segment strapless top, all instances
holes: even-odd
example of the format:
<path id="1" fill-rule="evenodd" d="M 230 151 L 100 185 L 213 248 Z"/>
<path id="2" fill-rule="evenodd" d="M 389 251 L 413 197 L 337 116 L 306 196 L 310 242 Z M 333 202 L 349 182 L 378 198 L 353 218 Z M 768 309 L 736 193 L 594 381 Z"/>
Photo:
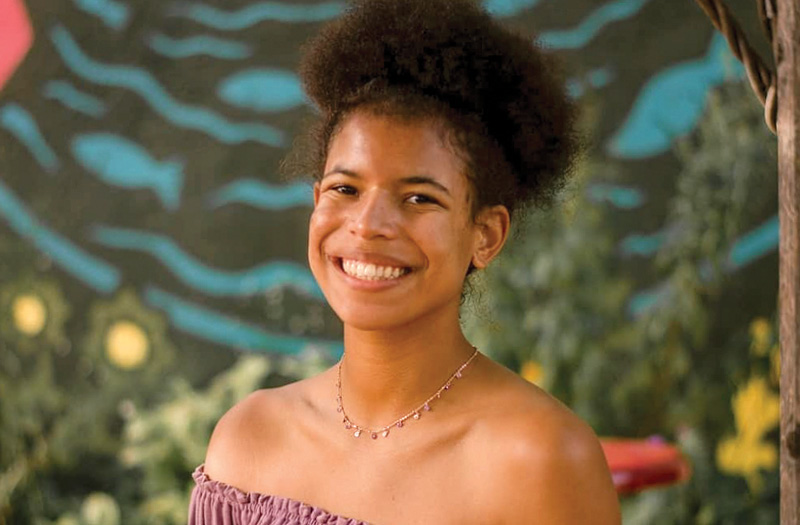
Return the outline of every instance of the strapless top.
<path id="1" fill-rule="evenodd" d="M 237 488 L 209 478 L 204 471 L 204 465 L 199 465 L 192 474 L 195 484 L 191 497 L 188 519 L 188 525 L 370 525 L 367 523 L 356 519 L 339 516 L 300 501 L 278 496 L 243 491 Z"/>

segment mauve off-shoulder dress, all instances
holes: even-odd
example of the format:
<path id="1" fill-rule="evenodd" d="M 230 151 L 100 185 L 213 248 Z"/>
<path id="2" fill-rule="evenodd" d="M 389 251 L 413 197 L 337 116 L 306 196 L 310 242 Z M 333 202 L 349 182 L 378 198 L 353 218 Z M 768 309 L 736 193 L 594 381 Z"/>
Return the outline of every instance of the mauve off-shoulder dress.
<path id="1" fill-rule="evenodd" d="M 195 481 L 195 486 L 192 492 L 187 525 L 321 525 L 370 525 L 365 522 L 332 514 L 324 510 L 293 499 L 253 492 L 245 492 L 235 487 L 210 479 L 204 472 L 204 465 L 199 465 L 192 474 Z"/>

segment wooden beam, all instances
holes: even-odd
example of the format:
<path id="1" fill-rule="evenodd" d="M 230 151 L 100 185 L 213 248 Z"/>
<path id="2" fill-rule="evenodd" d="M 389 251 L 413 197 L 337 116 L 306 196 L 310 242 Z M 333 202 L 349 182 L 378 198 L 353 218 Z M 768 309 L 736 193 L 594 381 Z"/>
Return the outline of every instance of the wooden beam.
<path id="1" fill-rule="evenodd" d="M 800 525 L 800 149 L 800 2 L 796 0 L 777 0 L 777 23 L 774 45 L 775 60 L 777 66 L 779 203 L 780 237 L 779 294 L 781 356 L 781 413 L 780 474 L 781 492 L 780 505 L 782 525 Z"/>

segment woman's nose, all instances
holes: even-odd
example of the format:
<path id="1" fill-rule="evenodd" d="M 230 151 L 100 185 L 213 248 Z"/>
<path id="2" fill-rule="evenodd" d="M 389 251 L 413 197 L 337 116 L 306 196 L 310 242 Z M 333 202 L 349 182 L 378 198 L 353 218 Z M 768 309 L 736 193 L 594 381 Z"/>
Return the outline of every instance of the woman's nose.
<path id="1" fill-rule="evenodd" d="M 350 228 L 352 233 L 364 238 L 386 237 L 391 238 L 395 236 L 397 225 L 397 210 L 395 210 L 390 198 L 380 192 L 363 194 L 359 201 L 359 205 L 355 213 L 351 218 Z"/>

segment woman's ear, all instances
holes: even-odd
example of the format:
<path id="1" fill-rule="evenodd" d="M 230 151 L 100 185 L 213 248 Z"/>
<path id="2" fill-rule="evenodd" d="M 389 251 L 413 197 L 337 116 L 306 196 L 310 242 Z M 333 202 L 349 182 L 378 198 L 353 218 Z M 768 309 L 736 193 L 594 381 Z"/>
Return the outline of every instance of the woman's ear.
<path id="1" fill-rule="evenodd" d="M 477 230 L 477 240 L 472 259 L 472 265 L 479 269 L 485 268 L 497 255 L 501 250 L 508 236 L 510 221 L 510 216 L 506 207 L 501 204 L 485 208 L 479 212 L 475 220 L 475 226 Z"/>

